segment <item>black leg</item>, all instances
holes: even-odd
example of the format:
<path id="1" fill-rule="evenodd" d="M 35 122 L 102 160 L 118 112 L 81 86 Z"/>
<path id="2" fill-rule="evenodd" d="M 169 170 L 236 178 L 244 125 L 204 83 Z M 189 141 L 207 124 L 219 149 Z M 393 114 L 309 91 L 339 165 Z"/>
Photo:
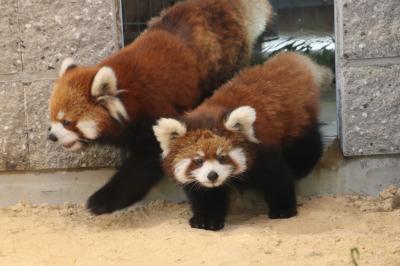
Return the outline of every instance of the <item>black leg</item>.
<path id="1" fill-rule="evenodd" d="M 288 218 L 292 217 L 297 215 L 297 211 L 296 196 L 294 186 L 294 181 L 289 181 L 290 177 L 289 176 L 285 177 L 281 176 L 282 179 L 286 179 L 288 180 L 273 184 L 275 185 L 275 189 L 264 189 L 264 196 L 267 203 L 269 207 L 269 218 L 273 219 Z"/>
<path id="2" fill-rule="evenodd" d="M 294 183 L 295 178 L 282 156 L 281 152 L 264 150 L 260 150 L 257 156 L 257 160 L 251 175 L 252 182 L 258 190 L 262 192 L 269 207 L 269 217 L 273 219 L 284 218 L 288 218 L 297 215 L 297 209 L 295 189 Z"/>
<path id="3" fill-rule="evenodd" d="M 147 150 L 143 151 L 134 151 L 123 164 L 115 175 L 101 188 L 88 199 L 87 208 L 93 213 L 98 215 L 112 212 L 129 206 L 142 199 L 155 184 L 162 178 L 163 174 L 161 167 L 159 158 L 160 156 L 158 151 L 152 151 Z"/>
<path id="4" fill-rule="evenodd" d="M 293 143 L 284 147 L 283 150 L 283 154 L 290 168 L 297 179 L 303 178 L 309 174 L 321 158 L 323 149 L 322 138 L 320 133 L 319 128 L 316 122 L 302 137 L 298 139 Z"/>
<path id="5" fill-rule="evenodd" d="M 196 188 L 194 184 L 190 184 L 186 186 L 185 185 L 184 190 L 190 202 L 193 213 L 193 215 L 189 221 L 192 228 L 196 228 L 216 231 L 221 229 L 224 227 L 225 219 L 228 207 L 228 193 L 226 187 L 210 188 Z"/>

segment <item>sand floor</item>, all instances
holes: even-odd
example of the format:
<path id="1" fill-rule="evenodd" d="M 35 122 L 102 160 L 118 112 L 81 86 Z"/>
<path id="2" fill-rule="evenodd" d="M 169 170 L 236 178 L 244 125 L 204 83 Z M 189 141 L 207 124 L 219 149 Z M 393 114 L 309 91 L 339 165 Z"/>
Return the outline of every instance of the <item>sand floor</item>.
<path id="1" fill-rule="evenodd" d="M 263 214 L 252 212 L 243 212 L 231 214 L 224 229 L 218 233 L 192 229 L 186 224 L 190 213 L 186 204 L 176 204 L 157 201 L 136 209 L 98 217 L 91 216 L 80 206 L 68 204 L 59 207 L 43 206 L 32 206 L 27 203 L 0 210 L 0 265 L 159 265 L 334 265 L 400 265 L 400 210 L 393 208 L 392 192 L 378 200 L 355 196 L 349 197 L 320 197 L 304 200 L 299 208 L 299 216 L 286 220 L 270 220 Z M 351 251 L 354 247 L 359 251 L 359 257 L 354 253 L 356 261 L 352 260 Z"/>

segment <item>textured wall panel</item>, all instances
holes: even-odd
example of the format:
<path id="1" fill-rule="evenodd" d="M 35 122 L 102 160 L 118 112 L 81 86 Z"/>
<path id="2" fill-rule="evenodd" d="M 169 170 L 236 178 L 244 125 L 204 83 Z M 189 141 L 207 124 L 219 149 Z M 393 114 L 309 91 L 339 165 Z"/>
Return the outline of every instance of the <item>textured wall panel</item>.
<path id="1" fill-rule="evenodd" d="M 342 0 L 343 16 L 343 52 L 346 57 L 351 58 L 366 58 L 387 57 L 400 56 L 400 0 Z"/>
<path id="2" fill-rule="evenodd" d="M 0 159 L 0 170 L 22 170 L 27 168 L 29 164 L 27 159 L 28 153 L 28 146 L 25 127 L 24 95 L 24 91 L 21 82 L 0 82 Z"/>

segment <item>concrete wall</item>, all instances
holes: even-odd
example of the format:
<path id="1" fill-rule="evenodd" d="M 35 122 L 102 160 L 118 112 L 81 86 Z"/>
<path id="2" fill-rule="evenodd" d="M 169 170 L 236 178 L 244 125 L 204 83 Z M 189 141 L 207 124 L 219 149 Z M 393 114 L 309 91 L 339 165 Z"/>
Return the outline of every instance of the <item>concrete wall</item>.
<path id="1" fill-rule="evenodd" d="M 339 134 L 344 154 L 348 156 L 363 155 L 392 154 L 400 152 L 400 81 L 399 77 L 400 69 L 400 4 L 398 0 L 335 0 L 337 44 L 337 83 L 340 102 L 339 111 L 340 123 Z"/>
<path id="2" fill-rule="evenodd" d="M 340 195 L 347 194 L 358 194 L 376 196 L 391 184 L 400 187 L 400 156 L 385 156 L 357 158 L 343 158 L 338 142 L 326 143 L 326 149 L 324 157 L 311 175 L 298 183 L 298 194 L 302 196 L 311 196 L 327 194 Z M 15 172 L 6 172 L 0 173 L 0 207 L 12 205 L 22 201 L 26 201 L 36 204 L 62 204 L 66 202 L 84 204 L 89 196 L 106 182 L 109 177 L 115 172 L 111 169 L 96 169 L 98 170 L 72 171 L 46 171 L 25 173 Z M 169 179 L 165 178 L 161 183 L 154 187 L 144 202 L 156 199 L 162 199 L 179 202 L 186 199 L 179 187 Z M 232 198 L 236 204 L 248 206 L 263 206 L 261 195 L 249 191 L 243 195 L 235 193 Z"/>
<path id="3" fill-rule="evenodd" d="M 0 172 L 0 207 L 14 205 L 20 202 L 29 202 L 33 204 L 43 204 L 58 205 L 66 203 L 74 203 L 85 204 L 88 197 L 101 187 L 116 170 L 111 169 L 86 169 L 88 170 L 70 171 L 45 171 L 24 173 L 18 172 Z M 177 202 L 181 202 L 185 200 L 183 192 L 170 180 L 165 178 L 158 186 L 154 187 L 147 197 L 142 203 L 157 199 L 162 199 Z M 141 204 L 141 203 L 134 205 L 136 206 Z"/>
<path id="4" fill-rule="evenodd" d="M 119 165 L 121 157 L 120 151 L 105 147 L 93 147 L 83 152 L 75 153 L 65 152 L 46 140 L 48 124 L 47 102 L 62 59 L 70 55 L 83 64 L 94 64 L 121 46 L 121 32 L 118 0 L 56 0 L 0 0 L 0 131 L 0 205 L 12 204 L 24 199 L 37 203 L 61 203 L 67 201 L 83 203 L 90 194 L 104 183 L 114 170 L 97 168 Z M 400 109 L 400 81 L 397 77 L 400 69 L 400 33 L 399 27 L 400 7 L 397 0 L 337 0 L 335 4 L 338 51 L 337 60 L 341 144 L 345 155 L 357 155 L 398 153 L 400 144 Z M 312 176 L 299 183 L 300 193 L 304 195 L 357 193 L 374 195 L 390 184 L 400 185 L 400 156 L 382 156 L 345 159 L 337 145 L 329 145 L 324 159 Z M 153 189 L 153 197 L 181 200 L 183 195 L 177 191 L 177 187 L 167 182 Z M 67 173 L 59 169 L 68 169 Z M 83 171 L 85 168 L 96 169 Z"/>
<path id="5" fill-rule="evenodd" d="M 0 46 L 2 50 L 0 54 L 0 148 L 0 170 L 33 170 L 112 166 L 120 163 L 120 152 L 109 148 L 92 148 L 84 152 L 67 154 L 46 140 L 48 121 L 47 103 L 61 59 L 70 56 L 75 57 L 81 64 L 93 64 L 120 47 L 122 38 L 118 0 L 53 1 L 47 0 L 0 0 L 1 13 L 0 24 Z M 400 152 L 400 80 L 396 77 L 400 70 L 400 20 L 400 6 L 397 0 L 380 1 L 376 0 L 337 0 L 335 4 L 337 41 L 337 76 L 339 107 L 339 134 L 344 154 L 349 156 L 396 153 Z"/>
<path id="6" fill-rule="evenodd" d="M 120 161 L 120 151 L 107 147 L 98 148 L 93 147 L 83 152 L 75 153 L 67 153 L 47 140 L 47 130 L 49 125 L 48 112 L 48 101 L 60 63 L 66 57 L 73 57 L 81 64 L 93 64 L 121 47 L 121 38 L 119 8 L 116 0 L 84 0 L 80 1 L 72 0 L 0 0 L 0 152 L 0 170 L 30 170 L 72 168 L 100 167 L 117 165 Z"/>

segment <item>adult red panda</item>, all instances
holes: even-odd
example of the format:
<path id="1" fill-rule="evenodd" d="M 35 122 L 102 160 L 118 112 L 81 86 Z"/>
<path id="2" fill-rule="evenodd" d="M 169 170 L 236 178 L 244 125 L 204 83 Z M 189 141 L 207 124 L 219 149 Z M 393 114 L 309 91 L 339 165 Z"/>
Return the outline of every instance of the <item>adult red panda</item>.
<path id="1" fill-rule="evenodd" d="M 179 3 L 162 13 L 160 17 L 152 20 L 148 29 L 131 44 L 94 66 L 88 67 L 77 66 L 71 59 L 64 60 L 50 100 L 51 124 L 49 139 L 57 142 L 68 150 L 78 150 L 86 143 L 94 141 L 106 141 L 130 149 L 130 155 L 119 170 L 106 185 L 88 199 L 88 208 L 95 214 L 107 213 L 127 206 L 141 199 L 162 176 L 158 155 L 159 148 L 151 129 L 152 121 L 162 116 L 174 116 L 197 105 L 205 97 L 211 94 L 212 90 L 228 79 L 248 62 L 254 42 L 263 31 L 271 16 L 271 7 L 266 0 L 189 0 Z"/>
<path id="2" fill-rule="evenodd" d="M 262 65 L 247 69 L 243 71 L 216 91 L 214 95 L 193 110 L 187 113 L 179 120 L 162 118 L 153 129 L 162 149 L 163 166 L 166 173 L 177 180 L 183 187 L 189 199 L 194 214 L 190 221 L 191 227 L 215 230 L 223 228 L 228 203 L 227 188 L 231 185 L 249 185 L 261 191 L 269 206 L 269 218 L 287 218 L 297 214 L 294 180 L 304 176 L 310 172 L 320 158 L 322 151 L 322 144 L 318 126 L 319 100 L 320 88 L 332 80 L 332 74 L 329 69 L 316 64 L 306 56 L 291 52 L 278 54 Z"/>

